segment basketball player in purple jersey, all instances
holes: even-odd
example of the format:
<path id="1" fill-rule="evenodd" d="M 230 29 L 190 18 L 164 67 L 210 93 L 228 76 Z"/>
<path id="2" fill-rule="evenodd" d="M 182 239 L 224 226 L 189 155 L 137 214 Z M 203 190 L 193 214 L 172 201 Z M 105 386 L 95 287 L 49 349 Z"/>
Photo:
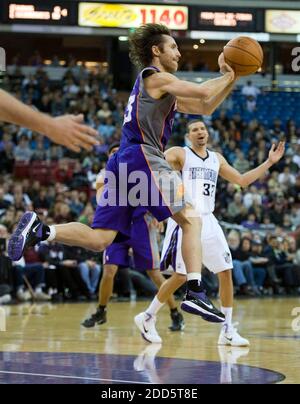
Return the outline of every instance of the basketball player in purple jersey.
<path id="1" fill-rule="evenodd" d="M 199 315 L 210 322 L 224 322 L 224 316 L 207 298 L 200 282 L 202 261 L 200 236 L 201 230 L 201 221 L 193 211 L 192 204 L 185 199 L 182 181 L 165 160 L 163 152 L 171 133 L 175 111 L 192 114 L 211 114 L 232 90 L 236 78 L 233 70 L 225 63 L 223 53 L 218 60 L 222 76 L 199 85 L 195 83 L 180 80 L 173 75 L 177 70 L 179 60 L 181 56 L 176 43 L 166 26 L 154 24 L 146 24 L 137 29 L 130 38 L 131 60 L 143 68 L 137 78 L 127 106 L 122 133 L 121 148 L 108 162 L 106 183 L 102 198 L 96 212 L 92 228 L 79 223 L 72 223 L 61 225 L 45 226 L 34 212 L 28 212 L 22 217 L 18 226 L 9 243 L 9 255 L 14 260 L 20 259 L 26 247 L 44 240 L 55 240 L 64 244 L 78 246 L 96 251 L 102 251 L 115 240 L 118 234 L 129 236 L 132 215 L 137 206 L 143 206 L 159 221 L 172 217 L 183 230 L 182 253 L 187 270 L 187 294 L 181 306 L 183 310 Z M 137 188 L 147 201 L 137 201 Z M 145 321 L 145 329 L 150 324 L 152 319 L 147 317 Z"/>
<path id="2" fill-rule="evenodd" d="M 107 307 L 113 292 L 114 279 L 119 268 L 130 268 L 131 262 L 129 250 L 132 249 L 134 266 L 136 270 L 147 274 L 149 277 L 158 288 L 166 281 L 160 270 L 160 257 L 157 237 L 158 227 L 158 221 L 141 206 L 133 214 L 131 226 L 131 238 L 122 242 L 114 242 L 104 251 L 103 258 L 103 273 L 99 287 L 98 304 L 97 310 L 81 324 L 88 329 L 97 325 L 101 325 L 107 322 Z M 177 306 L 173 295 L 171 295 L 167 302 L 169 306 L 172 323 L 169 329 L 172 331 L 181 331 L 184 327 L 184 320 L 182 314 L 177 310 Z M 97 202 L 101 197 L 105 183 L 105 168 L 98 175 L 96 182 Z M 112 144 L 108 153 L 109 158 L 119 150 L 120 144 Z M 162 342 L 159 334 L 156 339 L 154 329 L 151 333 L 151 339 L 147 342 Z"/>

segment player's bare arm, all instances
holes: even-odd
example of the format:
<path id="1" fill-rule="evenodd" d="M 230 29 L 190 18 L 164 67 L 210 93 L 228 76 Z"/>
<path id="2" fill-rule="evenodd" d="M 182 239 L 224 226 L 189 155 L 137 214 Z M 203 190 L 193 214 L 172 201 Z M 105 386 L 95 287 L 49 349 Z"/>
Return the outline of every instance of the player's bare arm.
<path id="1" fill-rule="evenodd" d="M 216 79 L 210 80 L 200 85 L 179 79 L 172 74 L 165 72 L 158 73 L 155 73 L 145 79 L 145 87 L 150 96 L 156 99 L 161 98 L 164 94 L 168 93 L 176 96 L 178 104 L 177 108 L 180 112 L 193 113 L 203 113 L 205 102 L 209 102 L 215 95 L 220 93 L 234 81 L 234 73 L 230 72 L 226 72 L 223 76 Z M 189 99 L 189 102 L 185 103 L 185 99 Z"/>
<path id="2" fill-rule="evenodd" d="M 280 142 L 277 146 L 273 144 L 269 153 L 269 156 L 267 160 L 259 166 L 252 170 L 244 174 L 239 173 L 235 168 L 230 165 L 222 155 L 218 153 L 218 155 L 220 162 L 220 176 L 226 180 L 230 182 L 241 186 L 242 187 L 246 187 L 253 183 L 261 177 L 275 164 L 283 157 L 285 150 L 285 142 Z"/>
<path id="3" fill-rule="evenodd" d="M 39 112 L 24 104 L 3 90 L 0 90 L 0 120 L 16 124 L 25 127 L 43 134 L 56 143 L 67 147 L 75 152 L 79 152 L 82 148 L 90 151 L 94 145 L 98 144 L 95 138 L 97 131 L 83 124 L 83 115 L 73 116 L 75 115 L 66 115 L 55 118 Z"/>
<path id="4" fill-rule="evenodd" d="M 174 147 L 169 149 L 164 153 L 167 161 L 169 163 L 172 168 L 179 171 L 183 169 L 185 161 L 185 152 L 183 148 L 181 147 Z"/>
<path id="5" fill-rule="evenodd" d="M 231 81 L 223 88 L 219 87 L 220 82 L 220 78 L 209 80 L 202 84 L 201 86 L 209 89 L 211 93 L 211 96 L 204 99 L 200 99 L 177 97 L 177 108 L 179 112 L 186 113 L 194 114 L 211 115 L 230 93 L 233 89 L 234 85 L 238 78 L 234 73 L 233 69 L 227 64 L 225 62 L 223 53 L 221 53 L 218 60 L 220 71 L 223 75 L 230 74 L 231 76 Z"/>

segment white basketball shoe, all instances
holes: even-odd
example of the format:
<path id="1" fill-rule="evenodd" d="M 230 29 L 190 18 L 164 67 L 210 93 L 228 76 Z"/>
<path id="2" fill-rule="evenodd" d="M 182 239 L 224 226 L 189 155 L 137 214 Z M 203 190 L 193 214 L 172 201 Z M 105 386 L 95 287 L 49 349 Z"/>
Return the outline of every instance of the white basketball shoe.
<path id="1" fill-rule="evenodd" d="M 226 346 L 239 347 L 246 347 L 250 346 L 250 342 L 246 339 L 239 335 L 239 334 L 236 327 L 239 323 L 235 323 L 230 326 L 226 324 L 223 325 L 219 338 L 218 343 L 218 345 Z"/>
<path id="2" fill-rule="evenodd" d="M 155 326 L 156 320 L 156 316 L 154 316 L 148 313 L 144 312 L 143 312 L 135 316 L 134 320 L 136 325 L 140 331 L 143 338 L 147 341 L 151 343 L 160 343 L 163 341 L 162 340 L 157 331 Z"/>

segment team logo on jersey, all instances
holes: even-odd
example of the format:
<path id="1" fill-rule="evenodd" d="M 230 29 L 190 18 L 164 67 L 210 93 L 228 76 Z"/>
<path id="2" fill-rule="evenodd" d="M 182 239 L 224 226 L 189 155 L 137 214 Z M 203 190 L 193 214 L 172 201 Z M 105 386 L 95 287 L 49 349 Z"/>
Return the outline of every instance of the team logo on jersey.
<path id="1" fill-rule="evenodd" d="M 226 251 L 223 255 L 224 259 L 227 264 L 230 264 L 231 262 L 231 256 L 230 252 L 228 252 Z"/>

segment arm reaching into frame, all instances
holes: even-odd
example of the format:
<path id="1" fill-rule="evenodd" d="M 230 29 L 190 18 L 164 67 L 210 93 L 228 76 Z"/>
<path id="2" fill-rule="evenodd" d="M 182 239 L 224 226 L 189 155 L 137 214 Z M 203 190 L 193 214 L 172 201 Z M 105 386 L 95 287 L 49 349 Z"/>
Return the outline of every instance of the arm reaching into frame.
<path id="1" fill-rule="evenodd" d="M 46 136 L 55 143 L 65 146 L 75 152 L 79 152 L 82 148 L 87 150 L 91 150 L 93 146 L 98 144 L 95 138 L 97 131 L 83 124 L 83 115 L 65 115 L 55 118 L 37 111 L 24 104 L 8 93 L 0 89 L 0 120 L 22 126 L 45 135 Z"/>

